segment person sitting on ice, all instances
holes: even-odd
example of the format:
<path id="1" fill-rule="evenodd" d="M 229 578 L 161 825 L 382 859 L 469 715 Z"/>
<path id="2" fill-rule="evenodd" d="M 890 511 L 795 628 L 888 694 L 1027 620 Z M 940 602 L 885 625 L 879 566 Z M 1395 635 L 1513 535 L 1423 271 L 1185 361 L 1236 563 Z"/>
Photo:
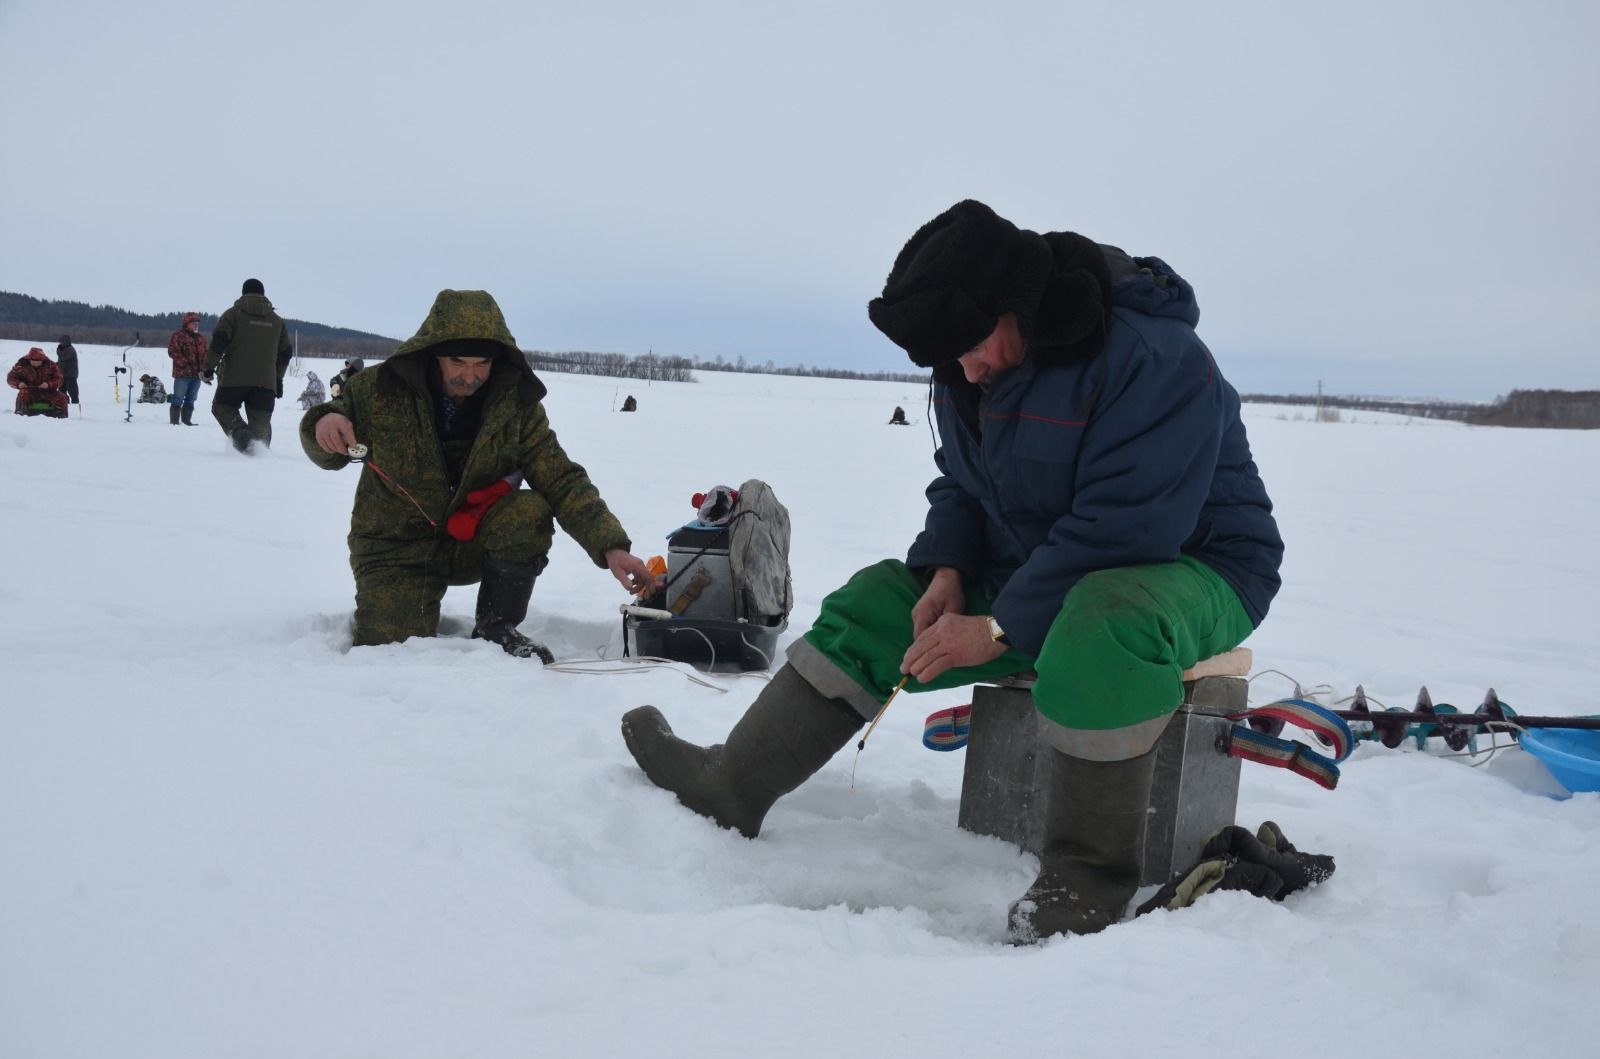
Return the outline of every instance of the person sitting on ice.
<path id="1" fill-rule="evenodd" d="M 342 396 L 349 381 L 364 369 L 364 360 L 360 358 L 348 358 L 343 363 L 343 370 L 335 374 L 330 381 L 328 387 L 328 393 L 330 397 L 335 398 Z"/>
<path id="2" fill-rule="evenodd" d="M 307 410 L 316 405 L 323 403 L 327 398 L 322 382 L 314 371 L 307 370 L 307 376 L 306 387 L 298 398 L 301 410 Z"/>
<path id="3" fill-rule="evenodd" d="M 318 467 L 336 471 L 372 452 L 356 486 L 348 543 L 356 584 L 353 644 L 361 647 L 437 635 L 441 601 L 449 585 L 479 584 L 473 637 L 492 641 L 512 656 L 553 661 L 551 651 L 520 633 L 537 576 L 545 569 L 557 521 L 583 548 L 590 558 L 634 596 L 655 585 L 655 579 L 582 467 L 568 459 L 550 424 L 543 402 L 547 392 L 512 337 L 495 300 L 485 291 L 441 290 L 421 329 L 372 371 L 354 375 L 338 396 L 305 412 L 300 425 L 302 448 Z"/>
<path id="4" fill-rule="evenodd" d="M 7 384 L 18 390 L 15 409 L 17 415 L 31 416 L 40 415 L 64 419 L 68 413 L 69 397 L 62 388 L 63 376 L 58 365 L 47 356 L 41 348 L 33 347 L 13 365 L 7 376 Z"/>
<path id="5" fill-rule="evenodd" d="M 889 425 L 909 425 L 904 408 L 897 405 L 892 412 L 891 419 L 888 421 Z"/>
<path id="6" fill-rule="evenodd" d="M 137 403 L 168 404 L 168 398 L 164 385 L 158 377 L 147 374 L 143 374 L 138 378 L 142 385 L 141 392 Z"/>
<path id="7" fill-rule="evenodd" d="M 1038 877 L 1009 911 L 1012 941 L 1097 932 L 1121 919 L 1139 884 L 1157 741 L 1183 700 L 1183 670 L 1240 644 L 1263 618 L 1279 587 L 1283 544 L 1240 417 L 1240 400 L 1195 332 L 1198 310 L 1190 285 L 1156 257 L 1138 258 L 1070 232 L 1029 232 L 968 199 L 928 222 L 904 245 L 868 315 L 873 324 L 934 377 L 932 403 L 941 440 L 924 529 L 906 556 L 867 566 L 822 601 L 819 618 L 720 745 L 704 748 L 677 737 L 658 709 L 642 705 L 622 718 L 622 738 L 647 778 L 717 825 L 755 838 L 771 805 L 816 772 L 879 712 L 898 685 L 914 692 L 961 686 L 1030 670 L 1049 780 Z"/>

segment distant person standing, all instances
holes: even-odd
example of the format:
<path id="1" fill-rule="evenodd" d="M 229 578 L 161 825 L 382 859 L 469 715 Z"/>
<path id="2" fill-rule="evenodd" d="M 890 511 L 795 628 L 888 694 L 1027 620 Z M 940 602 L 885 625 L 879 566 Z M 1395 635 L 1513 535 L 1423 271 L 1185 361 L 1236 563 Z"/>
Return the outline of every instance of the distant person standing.
<path id="1" fill-rule="evenodd" d="M 211 383 L 216 377 L 217 389 L 212 405 L 212 413 L 239 452 L 249 452 L 256 442 L 271 447 L 271 420 L 276 398 L 281 397 L 283 381 L 293 351 L 287 328 L 267 298 L 261 281 L 253 278 L 243 282 L 241 296 L 222 314 L 211 336 L 209 351 L 202 366 L 202 382 Z M 241 405 L 248 419 L 241 417 Z"/>
<path id="2" fill-rule="evenodd" d="M 201 383 L 201 376 L 207 351 L 206 338 L 199 333 L 200 314 L 196 312 L 185 312 L 180 327 L 169 336 L 168 352 L 172 365 L 173 387 L 169 412 L 171 425 L 177 425 L 180 420 L 186 425 L 194 425 L 193 414 Z"/>
<path id="3" fill-rule="evenodd" d="M 79 404 L 78 376 L 79 372 L 78 354 L 71 342 L 70 335 L 63 333 L 60 338 L 57 348 L 57 363 L 63 378 L 61 388 L 68 396 L 70 403 Z"/>

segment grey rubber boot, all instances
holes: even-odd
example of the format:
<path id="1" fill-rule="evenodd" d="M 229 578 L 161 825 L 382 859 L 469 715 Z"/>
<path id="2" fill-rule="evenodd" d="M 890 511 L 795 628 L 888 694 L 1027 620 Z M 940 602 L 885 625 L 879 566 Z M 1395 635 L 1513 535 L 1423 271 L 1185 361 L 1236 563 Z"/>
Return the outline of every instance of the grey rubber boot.
<path id="1" fill-rule="evenodd" d="M 1143 850 L 1156 754 L 1155 748 L 1136 758 L 1110 762 L 1079 759 L 1047 747 L 1051 762 L 1051 778 L 1045 815 L 1040 873 L 1025 895 L 1011 906 L 1009 925 L 1013 943 L 1027 944 L 1057 934 L 1090 934 L 1119 921 L 1139 884 L 1143 865 Z"/>
<path id="2" fill-rule="evenodd" d="M 776 673 L 722 743 L 705 748 L 676 737 L 663 715 L 652 705 L 631 710 L 622 718 L 622 733 L 628 749 L 652 783 L 675 794 L 685 807 L 749 838 L 757 837 L 766 813 L 779 798 L 795 789 L 834 756 L 865 723 L 845 701 L 826 698 L 787 664 Z"/>
<path id="3" fill-rule="evenodd" d="M 471 636 L 499 644 L 507 653 L 517 657 L 538 657 L 546 666 L 555 660 L 552 653 L 545 647 L 521 634 L 516 628 L 526 617 L 529 602 L 536 577 L 544 565 L 542 561 L 520 564 L 485 556 L 476 604 L 476 622 Z"/>

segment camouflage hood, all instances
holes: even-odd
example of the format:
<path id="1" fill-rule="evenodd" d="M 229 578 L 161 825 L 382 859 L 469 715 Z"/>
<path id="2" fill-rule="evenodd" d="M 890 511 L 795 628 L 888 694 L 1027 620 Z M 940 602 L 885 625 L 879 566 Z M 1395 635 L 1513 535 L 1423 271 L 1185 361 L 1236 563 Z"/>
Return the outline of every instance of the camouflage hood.
<path id="1" fill-rule="evenodd" d="M 439 293 L 429 314 L 415 335 L 403 343 L 391 357 L 399 357 L 447 342 L 458 341 L 492 341 L 520 358 L 520 351 L 495 300 L 485 291 L 444 290 Z"/>
<path id="2" fill-rule="evenodd" d="M 463 356 L 495 356 L 494 378 L 499 379 L 513 373 L 523 405 L 541 400 L 547 391 L 535 375 L 513 337 L 495 300 L 486 291 L 460 291 L 447 289 L 439 293 L 429 314 L 417 332 L 384 361 L 382 367 L 416 390 L 424 388 L 431 357 L 447 353 L 438 347 L 451 343 L 464 343 Z"/>

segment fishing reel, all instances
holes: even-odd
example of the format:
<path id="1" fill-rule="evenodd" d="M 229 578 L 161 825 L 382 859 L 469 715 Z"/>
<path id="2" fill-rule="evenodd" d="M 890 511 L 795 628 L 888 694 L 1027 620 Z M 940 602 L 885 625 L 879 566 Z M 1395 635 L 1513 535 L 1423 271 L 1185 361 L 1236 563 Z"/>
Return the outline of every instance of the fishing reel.
<path id="1" fill-rule="evenodd" d="M 369 450 L 366 445 L 358 443 L 347 448 L 347 453 L 350 459 L 358 462 L 362 461 L 367 457 Z"/>

